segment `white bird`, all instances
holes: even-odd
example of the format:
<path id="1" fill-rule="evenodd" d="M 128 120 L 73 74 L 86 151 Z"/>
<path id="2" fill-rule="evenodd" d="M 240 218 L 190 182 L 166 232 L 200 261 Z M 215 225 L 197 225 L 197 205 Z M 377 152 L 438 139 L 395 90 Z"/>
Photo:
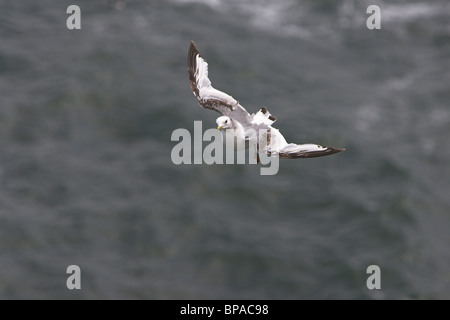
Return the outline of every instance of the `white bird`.
<path id="1" fill-rule="evenodd" d="M 288 143 L 278 129 L 271 126 L 276 120 L 265 107 L 261 108 L 256 114 L 250 114 L 231 96 L 212 87 L 211 82 L 208 77 L 208 64 L 202 56 L 193 41 L 191 41 L 188 52 L 188 69 L 191 88 L 199 103 L 204 108 L 214 110 L 222 115 L 216 121 L 219 130 L 225 130 L 226 134 L 232 132 L 238 149 L 243 148 L 246 144 L 245 142 L 251 140 L 259 144 L 261 137 L 255 137 L 255 133 L 263 129 L 267 132 L 267 146 L 266 150 L 268 155 L 274 153 L 278 154 L 279 158 L 306 158 L 326 156 L 345 150 L 345 149 L 323 146 L 315 144 L 300 144 Z"/>

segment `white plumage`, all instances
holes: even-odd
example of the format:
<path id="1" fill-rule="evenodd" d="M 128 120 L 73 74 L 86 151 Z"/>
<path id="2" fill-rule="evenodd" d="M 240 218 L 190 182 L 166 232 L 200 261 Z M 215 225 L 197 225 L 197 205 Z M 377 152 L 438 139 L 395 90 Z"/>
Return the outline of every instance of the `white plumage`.
<path id="1" fill-rule="evenodd" d="M 188 53 L 188 69 L 191 88 L 199 103 L 202 107 L 219 112 L 222 116 L 217 119 L 218 129 L 224 129 L 229 137 L 232 128 L 237 141 L 238 148 L 242 148 L 246 140 L 250 140 L 258 144 L 260 138 L 256 134 L 262 130 L 269 133 L 269 144 L 266 150 L 268 154 L 276 153 L 281 158 L 301 158 L 325 156 L 339 152 L 345 149 L 322 146 L 314 144 L 300 144 L 288 143 L 278 129 L 271 126 L 276 120 L 265 107 L 261 108 L 257 113 L 250 114 L 231 96 L 212 87 L 211 82 L 208 76 L 208 63 L 201 55 L 194 42 L 191 41 Z"/>

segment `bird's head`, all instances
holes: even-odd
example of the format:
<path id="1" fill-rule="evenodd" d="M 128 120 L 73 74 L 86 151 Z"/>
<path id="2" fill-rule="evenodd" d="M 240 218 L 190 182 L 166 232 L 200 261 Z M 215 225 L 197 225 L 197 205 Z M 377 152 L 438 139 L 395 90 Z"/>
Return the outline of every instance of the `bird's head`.
<path id="1" fill-rule="evenodd" d="M 222 116 L 218 118 L 217 117 L 216 121 L 219 130 L 226 129 L 228 129 L 233 128 L 233 124 L 231 120 L 228 116 Z"/>

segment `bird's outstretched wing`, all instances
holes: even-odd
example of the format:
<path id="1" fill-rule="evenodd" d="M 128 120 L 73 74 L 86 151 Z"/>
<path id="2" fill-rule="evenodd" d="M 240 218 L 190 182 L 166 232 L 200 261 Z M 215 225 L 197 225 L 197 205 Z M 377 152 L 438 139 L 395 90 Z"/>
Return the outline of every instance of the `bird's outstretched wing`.
<path id="1" fill-rule="evenodd" d="M 208 65 L 206 61 L 202 56 L 193 41 L 191 41 L 188 52 L 188 69 L 191 88 L 199 103 L 203 108 L 210 109 L 236 120 L 243 127 L 247 140 L 254 140 L 259 142 L 259 137 L 248 135 L 251 128 L 253 133 L 262 130 L 269 132 L 267 139 L 268 153 L 276 152 L 280 158 L 308 158 L 319 157 L 333 154 L 345 150 L 336 148 L 323 146 L 312 144 L 301 144 L 301 145 L 290 143 L 288 144 L 279 131 L 271 126 L 275 122 L 276 118 L 271 115 L 265 107 L 261 108 L 257 113 L 251 115 L 231 96 L 212 87 L 211 82 L 208 77 Z"/>
<path id="2" fill-rule="evenodd" d="M 242 123 L 248 123 L 251 121 L 249 113 L 233 97 L 212 87 L 211 82 L 208 77 L 208 64 L 202 56 L 193 41 L 191 41 L 188 52 L 188 69 L 191 88 L 199 103 L 202 107 L 213 110 L 223 115 L 232 117 Z"/>
<path id="3" fill-rule="evenodd" d="M 299 144 L 301 145 L 290 143 L 278 151 L 279 158 L 285 159 L 302 158 L 309 158 L 320 157 L 329 155 L 337 153 L 342 151 L 346 149 L 323 146 L 312 144 Z"/>

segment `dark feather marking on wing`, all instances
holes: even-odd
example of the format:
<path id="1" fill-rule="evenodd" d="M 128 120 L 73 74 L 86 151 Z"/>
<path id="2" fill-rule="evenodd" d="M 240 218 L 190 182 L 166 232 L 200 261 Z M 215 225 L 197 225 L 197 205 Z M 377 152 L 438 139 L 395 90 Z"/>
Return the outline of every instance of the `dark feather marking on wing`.
<path id="1" fill-rule="evenodd" d="M 199 96 L 199 89 L 198 89 L 196 80 L 195 76 L 195 72 L 197 68 L 196 57 L 198 54 L 201 58 L 202 57 L 194 42 L 192 41 L 191 41 L 188 52 L 188 67 L 189 77 L 191 89 L 195 94 L 198 98 Z"/>
<path id="2" fill-rule="evenodd" d="M 267 112 L 268 114 L 268 109 L 266 107 L 262 107 L 260 110 L 261 113 L 265 115 Z M 268 119 L 272 121 L 276 121 L 277 118 L 275 116 L 271 115 L 267 117 L 269 118 Z"/>
<path id="3" fill-rule="evenodd" d="M 209 99 L 205 100 L 199 100 L 200 105 L 205 108 L 213 110 L 218 112 L 221 113 L 221 112 L 217 110 L 222 106 L 228 108 L 232 111 L 233 111 L 233 106 L 230 105 L 220 100 L 216 99 Z"/>
<path id="4" fill-rule="evenodd" d="M 262 124 L 256 127 L 251 121 L 252 119 L 250 115 L 245 108 L 241 106 L 237 100 L 225 93 L 218 91 L 211 87 L 211 91 L 213 94 L 210 98 L 200 97 L 200 89 L 197 83 L 198 74 L 196 74 L 197 70 L 197 55 L 206 61 L 202 56 L 193 41 L 191 41 L 188 52 L 188 69 L 191 89 L 196 96 L 199 104 L 204 108 L 213 110 L 223 115 L 228 116 L 234 120 L 238 121 L 244 128 L 253 127 L 257 130 Z M 218 93 L 219 97 L 214 97 L 214 93 Z"/>
<path id="5" fill-rule="evenodd" d="M 188 52 L 188 67 L 189 77 L 191 89 L 195 94 L 201 106 L 207 109 L 210 109 L 220 113 L 220 107 L 224 107 L 229 108 L 232 112 L 234 108 L 232 105 L 228 104 L 223 101 L 216 99 L 201 99 L 199 93 L 199 89 L 197 85 L 197 80 L 195 76 L 195 73 L 197 69 L 197 61 L 196 59 L 197 55 L 207 62 L 202 56 L 200 52 L 193 41 L 191 41 Z"/>
<path id="6" fill-rule="evenodd" d="M 294 153 L 279 153 L 279 158 L 281 159 L 285 159 L 306 158 L 312 158 L 326 156 L 334 154 L 346 150 L 342 148 L 325 147 L 327 148 L 326 150 L 318 151 L 312 151 L 308 152 L 302 151 Z"/>

